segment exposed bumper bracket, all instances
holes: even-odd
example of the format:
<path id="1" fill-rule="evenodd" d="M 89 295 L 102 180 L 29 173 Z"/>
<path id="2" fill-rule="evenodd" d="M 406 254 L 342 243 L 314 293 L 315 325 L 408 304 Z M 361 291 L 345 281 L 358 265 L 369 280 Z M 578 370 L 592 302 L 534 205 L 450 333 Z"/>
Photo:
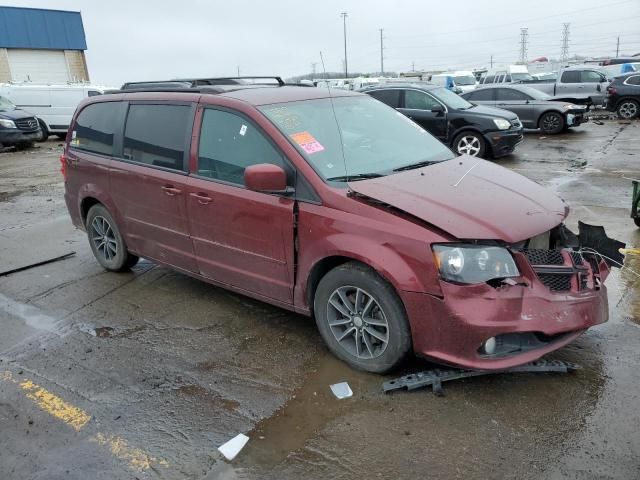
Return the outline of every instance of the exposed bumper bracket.
<path id="1" fill-rule="evenodd" d="M 545 360 L 540 360 L 519 366 L 501 370 L 471 370 L 453 369 L 447 370 L 435 369 L 419 372 L 394 379 L 383 383 L 383 389 L 385 393 L 400 389 L 413 390 L 426 387 L 431 386 L 434 393 L 438 396 L 443 396 L 442 382 L 485 375 L 508 373 L 568 373 L 582 368 L 578 365 L 573 363 L 556 360 L 547 361 Z"/>

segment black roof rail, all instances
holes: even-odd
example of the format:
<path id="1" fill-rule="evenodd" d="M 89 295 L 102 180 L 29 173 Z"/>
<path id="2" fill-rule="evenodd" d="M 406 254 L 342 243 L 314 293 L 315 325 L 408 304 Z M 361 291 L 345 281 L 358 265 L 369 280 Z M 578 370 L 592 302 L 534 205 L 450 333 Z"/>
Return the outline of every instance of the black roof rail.
<path id="1" fill-rule="evenodd" d="M 255 82 L 255 80 L 271 80 L 276 82 L 279 86 L 283 86 L 286 84 L 280 76 L 236 76 L 232 77 L 204 77 L 198 78 L 176 79 L 172 81 L 192 82 L 192 86 L 210 85 L 214 85 L 237 84 L 242 82 L 236 82 L 239 80 L 254 80 L 254 82 L 247 82 L 250 84 L 261 84 L 272 85 L 274 82 Z"/>

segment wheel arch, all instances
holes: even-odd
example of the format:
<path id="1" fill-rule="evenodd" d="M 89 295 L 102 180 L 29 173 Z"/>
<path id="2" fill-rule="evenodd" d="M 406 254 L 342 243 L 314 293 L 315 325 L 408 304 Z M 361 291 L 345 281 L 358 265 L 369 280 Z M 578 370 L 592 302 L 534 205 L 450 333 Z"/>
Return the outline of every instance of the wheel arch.
<path id="1" fill-rule="evenodd" d="M 541 128 L 540 123 L 541 125 L 541 121 L 544 116 L 545 115 L 549 113 L 556 113 L 560 114 L 563 118 L 566 125 L 566 114 L 563 112 L 557 109 L 551 108 L 549 108 L 540 113 L 536 122 L 537 128 Z"/>

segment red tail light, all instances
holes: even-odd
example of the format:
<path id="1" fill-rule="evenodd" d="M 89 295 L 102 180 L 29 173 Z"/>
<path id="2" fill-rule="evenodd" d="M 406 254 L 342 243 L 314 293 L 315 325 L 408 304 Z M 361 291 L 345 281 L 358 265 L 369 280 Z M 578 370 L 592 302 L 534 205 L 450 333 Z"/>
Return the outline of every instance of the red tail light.
<path id="1" fill-rule="evenodd" d="M 63 153 L 60 157 L 60 171 L 62 175 L 64 180 L 66 181 L 67 177 L 67 165 L 66 158 Z"/>
<path id="2" fill-rule="evenodd" d="M 607 93 L 610 95 L 615 95 L 617 92 L 616 88 L 611 86 L 608 86 L 607 89 Z"/>

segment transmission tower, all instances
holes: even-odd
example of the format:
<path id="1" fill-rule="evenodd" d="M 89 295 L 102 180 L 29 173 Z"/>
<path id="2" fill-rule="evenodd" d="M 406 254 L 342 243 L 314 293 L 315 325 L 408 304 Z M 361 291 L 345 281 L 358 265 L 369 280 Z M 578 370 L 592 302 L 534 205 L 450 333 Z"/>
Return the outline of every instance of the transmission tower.
<path id="1" fill-rule="evenodd" d="M 528 28 L 521 28 L 520 51 L 520 63 L 522 64 L 526 64 L 528 55 L 527 54 Z"/>
<path id="2" fill-rule="evenodd" d="M 569 36 L 570 30 L 569 32 L 570 23 L 563 23 L 562 43 L 561 52 L 561 60 L 563 63 L 567 61 L 569 56 Z"/>

